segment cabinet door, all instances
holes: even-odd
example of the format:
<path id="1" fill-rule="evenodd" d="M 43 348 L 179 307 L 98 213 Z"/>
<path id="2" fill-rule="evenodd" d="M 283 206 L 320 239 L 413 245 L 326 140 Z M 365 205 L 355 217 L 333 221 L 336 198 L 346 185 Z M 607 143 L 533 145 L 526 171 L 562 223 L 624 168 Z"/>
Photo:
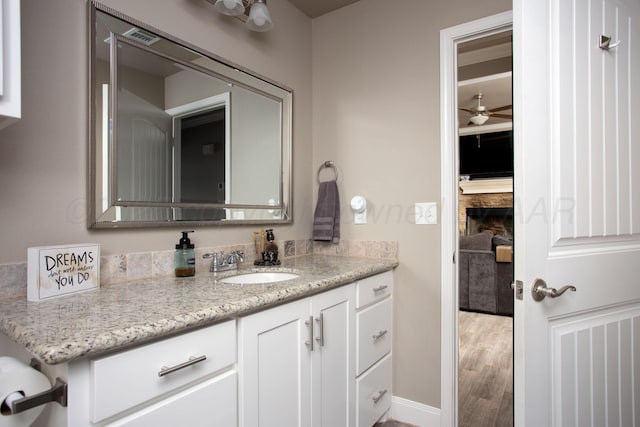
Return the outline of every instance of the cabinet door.
<path id="1" fill-rule="evenodd" d="M 355 285 L 351 284 L 312 297 L 312 308 L 314 320 L 314 350 L 312 354 L 312 410 L 314 427 L 347 427 L 355 424 L 355 369 L 354 365 L 355 329 L 355 311 L 354 307 Z"/>
<path id="2" fill-rule="evenodd" d="M 310 346 L 305 342 L 312 341 L 310 335 L 311 327 L 304 322 L 309 322 L 311 313 L 310 300 L 308 298 L 244 317 L 239 320 L 240 341 L 239 352 L 239 416 L 240 426 L 249 427 L 301 427 L 310 426 L 311 414 L 311 389 Z"/>

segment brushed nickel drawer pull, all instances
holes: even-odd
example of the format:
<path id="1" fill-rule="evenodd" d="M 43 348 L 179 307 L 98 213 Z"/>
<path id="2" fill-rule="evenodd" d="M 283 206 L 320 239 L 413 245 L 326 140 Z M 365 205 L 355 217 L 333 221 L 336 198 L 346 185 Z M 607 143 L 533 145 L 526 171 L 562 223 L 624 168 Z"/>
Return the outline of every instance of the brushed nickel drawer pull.
<path id="1" fill-rule="evenodd" d="M 162 366 L 160 371 L 158 372 L 158 376 L 161 377 L 198 363 L 206 360 L 206 354 L 198 357 L 191 356 L 188 361 L 172 366 L 173 367 Z"/>
<path id="2" fill-rule="evenodd" d="M 388 330 L 381 330 L 376 334 L 372 335 L 372 338 L 375 343 L 388 333 Z"/>
<path id="3" fill-rule="evenodd" d="M 373 292 L 376 293 L 380 292 L 388 288 L 388 285 L 382 285 L 372 289 Z"/>
<path id="4" fill-rule="evenodd" d="M 316 322 L 318 322 L 319 326 L 319 337 L 315 338 L 321 347 L 325 346 L 324 345 L 324 319 L 323 314 L 321 311 L 319 318 L 315 318 Z"/>
<path id="5" fill-rule="evenodd" d="M 309 319 L 304 322 L 306 326 L 307 324 L 308 330 L 308 340 L 305 341 L 305 345 L 307 345 L 310 351 L 314 351 L 314 342 L 313 321 L 313 316 L 309 316 Z"/>
<path id="6" fill-rule="evenodd" d="M 378 391 L 377 395 L 372 397 L 373 403 L 376 404 L 378 403 L 387 392 L 388 390 L 386 389 L 385 389 Z"/>

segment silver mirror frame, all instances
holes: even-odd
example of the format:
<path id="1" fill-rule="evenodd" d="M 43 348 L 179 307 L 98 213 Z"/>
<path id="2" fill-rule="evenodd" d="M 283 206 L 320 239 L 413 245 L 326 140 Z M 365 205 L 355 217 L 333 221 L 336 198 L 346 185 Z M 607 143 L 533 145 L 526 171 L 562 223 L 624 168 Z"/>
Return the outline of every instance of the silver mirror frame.
<path id="1" fill-rule="evenodd" d="M 292 223 L 293 214 L 292 209 L 293 184 L 292 167 L 292 113 L 293 91 L 287 87 L 182 40 L 110 8 L 94 0 L 90 0 L 88 8 L 89 32 L 88 52 L 89 56 L 89 85 L 88 110 L 89 122 L 88 133 L 87 228 L 92 229 L 163 227 L 170 226 L 207 226 L 269 224 L 287 224 Z M 243 211 L 243 216 L 251 218 L 253 214 L 266 212 L 274 218 L 246 219 L 223 219 L 140 221 L 106 220 L 99 218 L 103 213 L 98 212 L 96 190 L 98 183 L 96 157 L 97 153 L 95 96 L 96 84 L 94 41 L 96 37 L 96 11 L 111 15 L 132 25 L 152 32 L 170 41 L 199 54 L 215 63 L 215 69 L 204 70 L 209 74 L 281 102 L 281 119 L 280 204 L 272 205 L 226 204 L 212 203 L 132 202 L 113 202 L 115 176 L 110 171 L 109 178 L 109 209 L 114 209 L 119 206 L 165 209 L 224 209 L 227 213 Z M 113 121 L 109 139 L 109 146 L 111 146 L 117 120 L 113 99 L 111 99 L 109 116 Z M 115 71 L 111 63 L 111 79 L 115 79 Z M 227 71 L 233 75 L 224 74 L 221 70 Z M 113 156 L 111 149 L 109 156 Z"/>

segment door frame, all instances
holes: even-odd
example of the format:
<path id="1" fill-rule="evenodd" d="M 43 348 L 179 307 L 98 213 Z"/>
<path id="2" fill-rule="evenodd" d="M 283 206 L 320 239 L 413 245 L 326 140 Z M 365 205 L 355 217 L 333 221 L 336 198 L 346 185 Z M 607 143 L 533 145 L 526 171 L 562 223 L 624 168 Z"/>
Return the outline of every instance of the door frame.
<path id="1" fill-rule="evenodd" d="M 458 285 L 457 263 L 453 262 L 453 258 L 458 249 L 458 190 L 457 177 L 458 173 L 457 160 L 458 156 L 457 143 L 457 65 L 456 48 L 459 43 L 513 28 L 513 11 L 505 12 L 445 29 L 440 32 L 440 66 L 441 158 L 441 336 L 441 403 L 440 426 L 457 426 L 458 410 L 458 377 L 457 373 L 458 357 Z"/>

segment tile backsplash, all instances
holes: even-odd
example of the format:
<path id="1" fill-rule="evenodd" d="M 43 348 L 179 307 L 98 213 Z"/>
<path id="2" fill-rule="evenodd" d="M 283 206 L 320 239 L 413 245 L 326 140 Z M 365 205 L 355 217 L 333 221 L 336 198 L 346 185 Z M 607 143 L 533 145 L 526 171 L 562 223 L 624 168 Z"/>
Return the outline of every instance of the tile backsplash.
<path id="1" fill-rule="evenodd" d="M 174 274 L 173 263 L 174 250 L 133 253 L 101 256 L 100 271 L 101 286 L 105 286 L 144 278 L 170 276 Z M 328 242 L 317 242 L 310 239 L 275 241 L 278 246 L 280 258 L 283 259 L 315 253 L 326 255 L 398 259 L 398 242 L 390 241 L 342 240 L 338 245 Z M 26 296 L 27 290 L 27 267 L 26 263 L 0 264 L 0 299 Z M 208 274 L 210 261 L 202 257 L 205 253 L 218 252 L 242 251 L 244 255 L 244 265 L 252 265 L 256 258 L 254 245 L 250 243 L 234 245 L 203 248 L 196 248 L 196 274 Z"/>

